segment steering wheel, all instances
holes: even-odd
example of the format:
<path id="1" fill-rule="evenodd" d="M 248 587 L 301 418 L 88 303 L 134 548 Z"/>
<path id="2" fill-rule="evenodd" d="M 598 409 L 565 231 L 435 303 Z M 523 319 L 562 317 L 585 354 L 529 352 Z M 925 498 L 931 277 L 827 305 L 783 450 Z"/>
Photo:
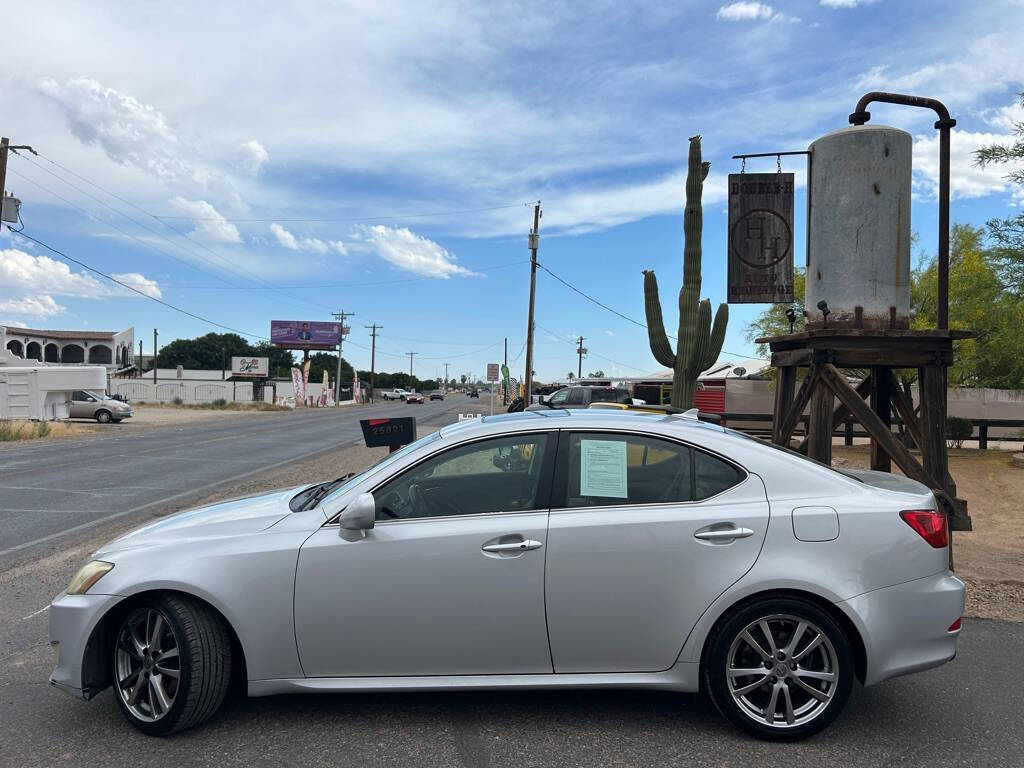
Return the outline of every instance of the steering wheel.
<path id="1" fill-rule="evenodd" d="M 438 498 L 439 493 L 431 493 L 425 492 L 419 484 L 415 483 L 409 486 L 409 495 L 410 503 L 414 507 L 412 517 L 461 515 L 462 511 L 448 499 Z M 439 513 L 435 513 L 435 509 L 439 509 Z"/>

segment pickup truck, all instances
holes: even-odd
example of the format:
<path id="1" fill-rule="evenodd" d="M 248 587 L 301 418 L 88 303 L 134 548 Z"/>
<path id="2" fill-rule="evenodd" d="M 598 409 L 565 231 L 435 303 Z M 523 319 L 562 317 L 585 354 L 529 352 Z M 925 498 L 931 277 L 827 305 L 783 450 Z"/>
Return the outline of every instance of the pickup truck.
<path id="1" fill-rule="evenodd" d="M 384 391 L 381 397 L 385 400 L 400 400 L 404 401 L 410 392 L 401 388 L 396 388 L 390 391 Z"/>

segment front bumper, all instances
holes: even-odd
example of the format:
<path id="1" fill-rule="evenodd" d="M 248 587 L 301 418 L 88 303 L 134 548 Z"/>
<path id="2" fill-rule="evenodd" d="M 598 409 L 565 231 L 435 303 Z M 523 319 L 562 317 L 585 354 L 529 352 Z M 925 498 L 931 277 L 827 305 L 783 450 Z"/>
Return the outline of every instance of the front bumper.
<path id="1" fill-rule="evenodd" d="M 964 583 L 947 571 L 909 582 L 868 592 L 837 604 L 857 626 L 865 646 L 867 664 L 864 684 L 869 685 L 894 677 L 936 667 L 955 658 L 960 630 L 949 632 L 948 628 L 963 614 L 965 603 Z"/>
<path id="2" fill-rule="evenodd" d="M 83 680 L 83 664 L 89 640 L 100 620 L 123 597 L 114 595 L 69 595 L 61 592 L 50 605 L 50 644 L 55 647 L 57 663 L 49 679 L 52 685 L 74 696 L 85 699 L 91 698 L 100 688 Z"/>

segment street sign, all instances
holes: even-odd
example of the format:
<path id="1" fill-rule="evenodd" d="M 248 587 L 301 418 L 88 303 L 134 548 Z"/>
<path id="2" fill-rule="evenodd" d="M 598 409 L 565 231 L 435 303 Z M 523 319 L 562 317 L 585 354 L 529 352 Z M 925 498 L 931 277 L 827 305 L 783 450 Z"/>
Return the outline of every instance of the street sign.
<path id="1" fill-rule="evenodd" d="M 790 173 L 729 174 L 728 233 L 728 303 L 788 303 L 793 301 L 794 248 L 793 237 L 794 175 Z"/>
<path id="2" fill-rule="evenodd" d="M 360 420 L 360 422 L 366 447 L 388 447 L 394 449 L 400 446 L 409 444 L 416 439 L 416 422 L 415 417 L 401 417 L 397 418 L 381 418 Z"/>
<path id="3" fill-rule="evenodd" d="M 489 363 L 487 366 L 487 382 L 497 382 L 499 379 L 499 363 Z"/>

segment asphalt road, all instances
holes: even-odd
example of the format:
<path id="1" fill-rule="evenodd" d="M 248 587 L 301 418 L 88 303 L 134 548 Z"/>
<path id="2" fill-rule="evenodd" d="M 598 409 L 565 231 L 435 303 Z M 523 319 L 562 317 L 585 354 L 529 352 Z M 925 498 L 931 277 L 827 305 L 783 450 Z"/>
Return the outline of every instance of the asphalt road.
<path id="1" fill-rule="evenodd" d="M 81 527 L 0 558 L 0 766 L 214 766 L 420 766 L 786 766 L 790 768 L 833 766 L 1024 766 L 1024 624 L 966 619 L 958 658 L 944 667 L 863 689 L 856 685 L 844 715 L 823 734 L 800 744 L 769 744 L 749 739 L 727 724 L 700 696 L 635 691 L 334 694 L 247 699 L 235 696 L 209 724 L 166 739 L 145 738 L 124 721 L 109 689 L 89 703 L 78 701 L 48 685 L 52 664 L 46 606 L 79 564 L 110 534 L 156 512 L 158 507 L 136 508 L 154 499 L 145 493 L 129 498 L 103 492 L 103 483 L 87 483 L 97 497 L 65 511 Z M 59 463 L 41 481 L 25 470 L 25 456 L 0 452 L 0 508 L 48 509 L 69 497 L 59 491 L 96 473 L 91 456 L 81 462 L 67 454 L 78 443 L 135 469 L 160 470 L 170 481 L 146 486 L 168 508 L 188 505 L 177 493 L 330 448 L 356 441 L 359 414 L 285 414 L 242 425 L 237 421 L 93 441 L 70 441 L 29 447 L 30 464 Z M 54 528 L 49 514 L 12 516 L 0 511 L 3 535 L 31 542 Z M 452 421 L 462 403 L 448 402 L 416 410 L 424 428 Z M 42 489 L 13 504 L 11 495 L 24 485 Z M 387 405 L 374 413 L 408 413 L 407 407 Z"/>
<path id="2" fill-rule="evenodd" d="M 341 447 L 363 443 L 359 419 L 375 416 L 416 415 L 420 434 L 456 420 L 458 411 L 480 410 L 488 401 L 459 398 L 414 405 L 391 401 L 363 408 L 298 410 L 285 413 L 262 413 L 178 427 L 155 428 L 146 432 L 9 444 L 0 449 L 0 566 L 64 541 L 97 526 L 186 507 L 190 501 L 226 483 Z"/>

